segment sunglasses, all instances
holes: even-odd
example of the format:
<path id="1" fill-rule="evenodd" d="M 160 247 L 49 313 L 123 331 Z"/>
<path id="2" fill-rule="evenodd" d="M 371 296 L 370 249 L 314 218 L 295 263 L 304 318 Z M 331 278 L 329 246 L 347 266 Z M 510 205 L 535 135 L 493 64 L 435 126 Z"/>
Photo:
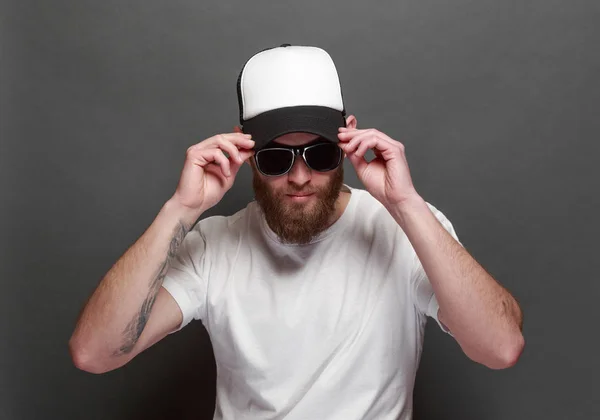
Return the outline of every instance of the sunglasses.
<path id="1" fill-rule="evenodd" d="M 254 157 L 258 169 L 264 176 L 280 176 L 285 174 L 290 171 L 293 166 L 297 156 L 301 156 L 307 166 L 311 169 L 320 172 L 325 172 L 330 171 L 338 167 L 342 160 L 342 151 L 337 144 L 324 140 L 318 139 L 316 143 L 312 142 L 307 145 L 296 147 L 276 144 L 276 146 L 259 150 Z"/>

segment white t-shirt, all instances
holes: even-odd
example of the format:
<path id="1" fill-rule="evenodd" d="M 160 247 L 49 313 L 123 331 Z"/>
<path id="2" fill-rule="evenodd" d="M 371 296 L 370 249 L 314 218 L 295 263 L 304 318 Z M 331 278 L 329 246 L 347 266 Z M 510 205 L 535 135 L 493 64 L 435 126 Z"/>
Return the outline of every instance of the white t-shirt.
<path id="1" fill-rule="evenodd" d="M 438 303 L 422 266 L 408 238 L 386 209 L 366 191 L 345 186 L 352 194 L 343 216 L 308 245 L 281 244 L 267 224 L 257 203 L 253 201 L 244 209 L 229 217 L 215 216 L 203 219 L 187 234 L 162 284 L 175 299 L 183 312 L 182 328 L 193 319 L 201 320 L 211 339 L 217 366 L 217 395 L 214 419 L 320 419 L 378 419 L 411 419 L 414 381 L 421 354 L 427 316 L 433 317 L 444 331 L 437 317 Z M 456 234 L 448 219 L 428 202 L 431 211 L 458 242 Z"/>

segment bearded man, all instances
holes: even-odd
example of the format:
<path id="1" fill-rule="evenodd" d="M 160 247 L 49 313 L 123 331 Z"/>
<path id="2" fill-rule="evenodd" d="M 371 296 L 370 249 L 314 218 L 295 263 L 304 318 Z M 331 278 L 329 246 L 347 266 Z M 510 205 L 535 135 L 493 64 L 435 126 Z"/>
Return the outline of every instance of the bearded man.
<path id="1" fill-rule="evenodd" d="M 217 389 L 214 419 L 411 419 L 413 386 L 422 349 L 426 322 L 429 316 L 459 344 L 468 358 L 496 370 L 515 365 L 524 345 L 521 308 L 511 294 L 490 276 L 462 246 L 450 221 L 417 193 L 411 178 L 403 144 L 374 129 L 357 129 L 357 118 L 346 114 L 336 67 L 328 53 L 317 47 L 283 45 L 256 53 L 244 65 L 237 84 L 241 124 L 233 132 L 213 136 L 189 147 L 177 189 L 139 240 L 110 269 L 84 307 L 69 344 L 75 366 L 97 374 L 120 367 L 169 334 L 180 330 L 193 320 L 200 320 L 210 335 L 217 367 Z M 251 165 L 256 199 L 232 216 L 213 216 L 197 221 L 229 191 L 244 161 Z M 344 183 L 343 160 L 348 159 L 366 189 L 352 188 Z M 364 159 L 368 150 L 374 151 L 375 159 Z"/>

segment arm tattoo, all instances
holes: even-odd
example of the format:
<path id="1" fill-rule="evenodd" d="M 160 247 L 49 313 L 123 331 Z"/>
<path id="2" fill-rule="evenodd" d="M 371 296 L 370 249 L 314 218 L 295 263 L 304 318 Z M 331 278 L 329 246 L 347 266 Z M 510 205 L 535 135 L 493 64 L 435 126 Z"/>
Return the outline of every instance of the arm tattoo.
<path id="1" fill-rule="evenodd" d="M 120 348 L 115 351 L 114 356 L 120 356 L 131 352 L 142 333 L 148 320 L 158 292 L 167 273 L 172 258 L 174 258 L 188 231 L 187 226 L 180 222 L 174 231 L 169 247 L 166 259 L 163 261 L 157 274 L 150 284 L 147 296 L 144 300 L 139 311 L 127 325 L 123 333 L 125 339 Z"/>

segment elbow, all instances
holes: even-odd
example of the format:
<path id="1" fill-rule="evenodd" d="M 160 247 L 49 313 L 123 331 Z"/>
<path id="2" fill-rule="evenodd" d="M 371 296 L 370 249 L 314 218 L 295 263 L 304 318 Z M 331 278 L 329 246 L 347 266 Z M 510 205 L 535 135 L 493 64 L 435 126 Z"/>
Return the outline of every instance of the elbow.
<path id="1" fill-rule="evenodd" d="M 103 362 L 101 358 L 96 355 L 84 346 L 78 343 L 73 338 L 69 342 L 69 352 L 73 363 L 75 367 L 83 371 L 94 374 L 100 374 L 105 373 L 113 369 Z"/>
<path id="2" fill-rule="evenodd" d="M 523 351 L 525 343 L 523 335 L 519 332 L 507 342 L 506 346 L 500 346 L 502 351 L 497 351 L 492 362 L 487 365 L 490 369 L 505 369 L 515 366 Z"/>

